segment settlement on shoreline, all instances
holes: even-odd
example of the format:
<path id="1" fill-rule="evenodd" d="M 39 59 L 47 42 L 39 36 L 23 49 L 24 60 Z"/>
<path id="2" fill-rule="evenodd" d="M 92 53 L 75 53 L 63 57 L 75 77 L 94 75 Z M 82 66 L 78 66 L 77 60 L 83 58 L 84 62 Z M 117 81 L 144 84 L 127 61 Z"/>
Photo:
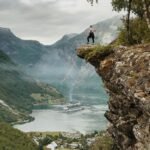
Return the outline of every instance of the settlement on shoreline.
<path id="1" fill-rule="evenodd" d="M 52 143 L 56 143 L 57 147 L 58 150 L 75 150 L 88 149 L 93 147 L 93 148 L 99 144 L 101 144 L 102 148 L 108 148 L 112 147 L 113 143 L 112 139 L 109 134 L 105 131 L 97 132 L 96 130 L 95 132 L 88 134 L 86 134 L 84 135 L 79 132 L 69 133 L 71 132 L 28 132 L 27 135 L 28 137 L 32 138 L 34 142 L 38 145 L 43 147 L 45 149 L 43 150 L 47 150 L 47 146 Z"/>

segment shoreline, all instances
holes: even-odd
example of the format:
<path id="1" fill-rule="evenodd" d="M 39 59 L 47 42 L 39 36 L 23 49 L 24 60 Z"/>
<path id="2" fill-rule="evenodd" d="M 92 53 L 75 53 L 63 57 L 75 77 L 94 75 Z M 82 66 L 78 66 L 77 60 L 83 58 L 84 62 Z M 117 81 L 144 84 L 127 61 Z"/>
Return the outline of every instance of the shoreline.
<path id="1" fill-rule="evenodd" d="M 63 132 L 74 132 L 78 131 L 84 134 L 94 132 L 92 131 L 99 130 L 97 131 L 105 130 L 107 125 L 107 121 L 105 117 L 104 118 L 105 109 L 102 107 L 105 107 L 100 105 L 98 106 L 85 106 L 85 109 L 80 111 L 71 113 L 67 113 L 63 111 L 61 106 L 51 107 L 53 109 L 34 109 L 32 114 L 30 114 L 32 117 L 32 120 L 26 120 L 18 122 L 13 123 L 13 127 L 18 129 L 24 132 L 45 132 L 49 131 L 54 132 L 54 131 Z M 34 116 L 35 119 L 33 119 Z"/>
<path id="2" fill-rule="evenodd" d="M 32 122 L 36 119 L 32 116 L 30 115 L 32 114 L 34 110 L 51 110 L 53 107 L 58 106 L 62 106 L 67 103 L 61 104 L 48 104 L 42 103 L 44 104 L 37 104 L 35 105 L 34 103 L 32 111 L 28 114 L 28 119 L 20 120 L 19 120 L 15 122 L 10 123 L 11 125 L 11 126 L 24 124 Z"/>

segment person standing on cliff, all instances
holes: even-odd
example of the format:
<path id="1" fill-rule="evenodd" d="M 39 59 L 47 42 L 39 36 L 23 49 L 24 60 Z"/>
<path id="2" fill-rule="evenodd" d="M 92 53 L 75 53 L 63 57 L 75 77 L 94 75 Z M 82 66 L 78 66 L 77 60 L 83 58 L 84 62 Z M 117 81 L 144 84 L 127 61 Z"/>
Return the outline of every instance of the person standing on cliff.
<path id="1" fill-rule="evenodd" d="M 90 25 L 89 32 L 89 34 L 87 38 L 87 44 L 89 44 L 89 40 L 91 37 L 94 45 L 95 39 L 95 37 L 94 32 L 97 30 L 94 30 L 92 25 Z"/>

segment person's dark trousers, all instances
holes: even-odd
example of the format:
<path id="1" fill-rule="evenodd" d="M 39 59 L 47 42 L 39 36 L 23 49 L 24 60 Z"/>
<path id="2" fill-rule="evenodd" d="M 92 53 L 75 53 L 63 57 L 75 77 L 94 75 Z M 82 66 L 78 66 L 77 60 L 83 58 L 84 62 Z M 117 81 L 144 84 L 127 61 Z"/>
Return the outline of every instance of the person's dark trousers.
<path id="1" fill-rule="evenodd" d="M 89 40 L 91 37 L 94 44 L 95 41 L 94 40 L 95 38 L 94 33 L 90 33 L 88 37 L 87 36 L 87 41 L 89 44 Z"/>

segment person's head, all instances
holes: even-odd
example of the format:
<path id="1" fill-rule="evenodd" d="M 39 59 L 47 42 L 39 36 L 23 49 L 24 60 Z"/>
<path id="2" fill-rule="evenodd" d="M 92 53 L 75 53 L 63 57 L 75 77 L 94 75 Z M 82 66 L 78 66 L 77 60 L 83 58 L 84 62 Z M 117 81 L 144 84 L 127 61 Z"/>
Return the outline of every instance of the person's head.
<path id="1" fill-rule="evenodd" d="M 91 28 L 94 26 L 90 25 L 90 29 Z"/>

